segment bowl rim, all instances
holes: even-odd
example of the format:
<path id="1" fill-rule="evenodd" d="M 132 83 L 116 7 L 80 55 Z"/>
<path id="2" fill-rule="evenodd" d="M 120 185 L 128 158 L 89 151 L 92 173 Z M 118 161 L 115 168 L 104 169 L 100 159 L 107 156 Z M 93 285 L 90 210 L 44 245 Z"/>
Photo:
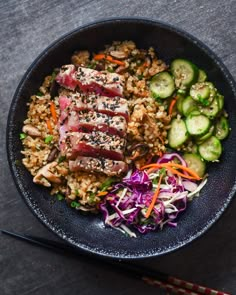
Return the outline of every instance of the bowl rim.
<path id="1" fill-rule="evenodd" d="M 97 19 L 91 22 L 86 23 L 62 35 L 56 39 L 43 50 L 33 61 L 27 69 L 20 81 L 16 89 L 11 102 L 7 119 L 6 138 L 6 143 L 7 157 L 12 177 L 20 195 L 30 210 L 40 221 L 44 226 L 59 237 L 79 250 L 88 254 L 103 257 L 122 260 L 133 259 L 139 259 L 155 257 L 165 255 L 173 252 L 188 245 L 200 237 L 212 227 L 212 225 L 216 223 L 228 207 L 236 192 L 236 180 L 232 187 L 232 188 L 224 202 L 224 206 L 218 210 L 204 227 L 199 231 L 175 245 L 165 249 L 157 253 L 149 252 L 142 253 L 142 255 L 121 255 L 97 252 L 95 248 L 88 247 L 81 243 L 76 243 L 69 239 L 65 239 L 65 233 L 62 231 L 54 228 L 48 218 L 43 216 L 35 211 L 30 200 L 26 197 L 22 191 L 15 172 L 16 168 L 17 168 L 11 159 L 10 144 L 11 140 L 9 135 L 10 133 L 12 118 L 12 113 L 11 111 L 21 91 L 23 84 L 34 68 L 47 53 L 51 49 L 68 39 L 75 34 L 85 29 L 88 29 L 102 24 L 118 22 L 142 22 L 148 24 L 148 23 L 171 31 L 185 38 L 199 46 L 217 65 L 221 69 L 236 98 L 236 83 L 233 77 L 223 62 L 210 48 L 197 38 L 184 30 L 179 28 L 172 24 L 151 18 L 141 17 L 128 17 L 113 17 Z"/>

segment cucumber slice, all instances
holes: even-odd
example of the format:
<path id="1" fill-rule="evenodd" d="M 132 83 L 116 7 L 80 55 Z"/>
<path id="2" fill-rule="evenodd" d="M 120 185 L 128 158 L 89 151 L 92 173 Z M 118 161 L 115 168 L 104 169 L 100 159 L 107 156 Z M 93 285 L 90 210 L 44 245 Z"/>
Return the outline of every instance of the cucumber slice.
<path id="1" fill-rule="evenodd" d="M 183 157 L 187 164 L 190 169 L 197 173 L 198 176 L 199 174 L 199 177 L 203 177 L 205 173 L 206 168 L 206 164 L 205 163 L 201 158 L 199 155 L 192 153 L 187 153 L 183 155 Z"/>
<path id="2" fill-rule="evenodd" d="M 179 94 L 177 96 L 177 100 L 176 105 L 177 109 L 180 114 L 183 114 L 183 109 L 182 107 L 183 103 L 184 98 L 185 100 L 184 96 L 183 96 Z"/>
<path id="3" fill-rule="evenodd" d="M 200 102 L 207 100 L 210 95 L 210 89 L 209 85 L 206 84 L 208 83 L 202 82 L 201 83 L 197 83 L 191 86 L 190 93 L 190 95 L 195 101 Z"/>
<path id="4" fill-rule="evenodd" d="M 187 60 L 183 59 L 175 59 L 171 64 L 171 71 L 175 79 L 175 84 L 177 88 L 184 89 L 184 90 L 189 87 L 194 83 L 197 81 L 198 75 L 198 68 L 194 64 Z"/>
<path id="5" fill-rule="evenodd" d="M 168 133 L 168 137 L 169 145 L 171 148 L 176 148 L 180 146 L 187 140 L 189 136 L 187 130 L 184 120 L 180 119 L 173 119 L 171 123 L 171 127 Z"/>
<path id="6" fill-rule="evenodd" d="M 223 109 L 224 105 L 224 96 L 219 93 L 216 94 L 216 99 L 218 103 L 219 112 L 220 111 Z"/>
<path id="7" fill-rule="evenodd" d="M 219 112 L 219 105 L 217 100 L 216 97 L 215 97 L 212 102 L 208 107 L 202 107 L 204 106 L 199 107 L 201 113 L 205 115 L 209 118 L 212 119 L 216 117 Z"/>
<path id="8" fill-rule="evenodd" d="M 198 83 L 199 82 L 205 82 L 207 80 L 207 76 L 205 71 L 201 69 L 199 69 Z"/>
<path id="9" fill-rule="evenodd" d="M 171 75 L 167 72 L 162 72 L 157 74 L 151 79 L 150 86 L 150 90 L 154 98 L 159 98 L 164 99 L 171 96 L 173 93 L 175 89 L 175 86 L 174 81 Z"/>
<path id="10" fill-rule="evenodd" d="M 199 146 L 199 153 L 200 155 L 204 160 L 214 162 L 212 161 L 217 161 L 221 155 L 222 151 L 222 146 L 220 140 L 214 136 L 212 136 Z"/>
<path id="11" fill-rule="evenodd" d="M 197 136 L 205 134 L 209 129 L 211 125 L 209 118 L 201 114 L 199 114 L 196 112 L 191 112 L 186 119 L 186 126 L 188 131 L 190 135 Z"/>
<path id="12" fill-rule="evenodd" d="M 227 118 L 226 118 L 223 116 L 217 121 L 215 131 L 215 135 L 219 140 L 223 140 L 224 139 L 228 136 L 229 132 L 229 124 Z"/>
<path id="13" fill-rule="evenodd" d="M 209 106 L 213 100 L 216 92 L 213 84 L 209 82 L 203 82 L 199 83 L 193 84 L 190 90 L 190 94 L 193 99 L 198 102 L 205 106 Z"/>
<path id="14" fill-rule="evenodd" d="M 186 97 L 183 101 L 182 106 L 182 111 L 184 115 L 184 116 L 188 116 L 192 111 L 197 110 L 198 110 L 198 108 L 197 103 L 193 100 L 191 96 Z"/>
<path id="15" fill-rule="evenodd" d="M 201 136 L 196 138 L 195 142 L 199 145 L 203 143 L 205 141 L 212 136 L 215 128 L 214 126 L 211 126 L 208 132 L 205 134 Z"/>

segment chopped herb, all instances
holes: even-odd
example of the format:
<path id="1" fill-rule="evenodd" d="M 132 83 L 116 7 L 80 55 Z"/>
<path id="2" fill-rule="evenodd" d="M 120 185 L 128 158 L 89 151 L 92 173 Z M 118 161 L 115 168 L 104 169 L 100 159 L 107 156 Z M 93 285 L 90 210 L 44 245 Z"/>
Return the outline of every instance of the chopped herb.
<path id="1" fill-rule="evenodd" d="M 65 162 L 66 156 L 60 156 L 58 160 L 58 162 L 59 164 L 63 162 L 64 160 Z"/>
<path id="2" fill-rule="evenodd" d="M 24 133 L 20 133 L 20 138 L 21 140 L 25 139 L 27 135 Z"/>
<path id="3" fill-rule="evenodd" d="M 36 93 L 36 96 L 43 96 L 43 92 L 42 94 L 40 91 Z"/>
<path id="4" fill-rule="evenodd" d="M 156 177 L 155 179 L 153 179 L 152 183 L 155 185 L 159 184 L 158 183 L 158 181 Z"/>
<path id="5" fill-rule="evenodd" d="M 111 67 L 108 67 L 107 70 L 108 72 L 113 73 L 114 71 L 115 70 Z"/>
<path id="6" fill-rule="evenodd" d="M 95 200 L 96 194 L 94 192 L 90 192 L 89 199 L 88 197 L 88 202 L 91 204 L 95 202 Z"/>
<path id="7" fill-rule="evenodd" d="M 77 189 L 75 189 L 75 193 L 78 197 L 79 193 L 79 190 Z"/>
<path id="8" fill-rule="evenodd" d="M 72 201 L 70 205 L 71 205 L 72 208 L 76 208 L 80 206 L 80 204 L 78 202 L 74 201 Z"/>
<path id="9" fill-rule="evenodd" d="M 53 137 L 54 136 L 50 135 L 46 137 L 45 140 L 44 140 L 46 144 L 52 143 L 51 142 L 53 139 Z"/>
<path id="10" fill-rule="evenodd" d="M 143 75 L 141 74 L 136 77 L 140 80 L 144 79 L 143 78 Z"/>
<path id="11" fill-rule="evenodd" d="M 161 168 L 160 171 L 160 175 L 165 176 L 166 174 L 166 169 L 165 168 Z"/>
<path id="12" fill-rule="evenodd" d="M 114 178 L 109 178 L 104 182 L 102 183 L 99 190 L 102 191 L 106 191 L 111 185 L 111 184 L 115 182 L 117 180 Z"/>
<path id="13" fill-rule="evenodd" d="M 49 82 L 53 82 L 55 79 L 57 75 L 55 71 L 53 71 L 53 73 L 51 75 L 51 81 Z"/>
<path id="14" fill-rule="evenodd" d="M 95 62 L 91 62 L 87 67 L 91 69 L 94 69 L 96 67 L 96 63 Z"/>
<path id="15" fill-rule="evenodd" d="M 56 196 L 59 201 L 66 199 L 65 198 L 62 194 L 58 193 Z"/>

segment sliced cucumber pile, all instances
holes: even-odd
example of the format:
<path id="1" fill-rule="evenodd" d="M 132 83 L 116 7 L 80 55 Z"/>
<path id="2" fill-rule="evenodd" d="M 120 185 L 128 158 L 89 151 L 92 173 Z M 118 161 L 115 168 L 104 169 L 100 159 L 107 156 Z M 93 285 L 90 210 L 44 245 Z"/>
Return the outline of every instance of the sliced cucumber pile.
<path id="1" fill-rule="evenodd" d="M 168 134 L 169 146 L 172 148 L 184 151 L 186 145 L 195 146 L 190 158 L 194 165 L 201 167 L 199 173 L 203 176 L 205 169 L 205 165 L 204 161 L 217 161 L 221 155 L 222 151 L 221 141 L 225 139 L 228 135 L 230 130 L 227 116 L 224 110 L 224 96 L 220 94 L 213 83 L 209 81 L 206 72 L 191 62 L 185 59 L 175 59 L 171 64 L 170 68 L 171 74 L 167 75 L 169 72 L 163 72 L 165 79 L 169 81 L 169 85 L 166 89 L 162 87 L 157 88 L 157 93 L 159 97 L 167 98 L 172 95 L 177 99 L 175 111 L 172 115 L 173 116 Z M 198 169 L 193 167 L 194 170 Z"/>

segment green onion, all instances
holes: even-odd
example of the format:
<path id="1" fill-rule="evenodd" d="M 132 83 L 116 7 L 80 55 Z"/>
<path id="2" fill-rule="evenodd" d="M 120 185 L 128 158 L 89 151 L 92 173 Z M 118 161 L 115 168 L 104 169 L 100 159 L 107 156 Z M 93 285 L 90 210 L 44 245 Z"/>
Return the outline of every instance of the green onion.
<path id="1" fill-rule="evenodd" d="M 140 80 L 144 79 L 143 78 L 143 75 L 141 74 L 136 77 Z"/>
<path id="2" fill-rule="evenodd" d="M 109 178 L 104 182 L 102 183 L 99 189 L 101 191 L 105 191 L 110 187 L 112 183 L 116 181 L 116 179 L 114 178 Z"/>
<path id="3" fill-rule="evenodd" d="M 75 193 L 78 197 L 79 193 L 79 190 L 77 189 L 75 189 Z"/>
<path id="4" fill-rule="evenodd" d="M 43 92 L 42 94 L 40 91 L 36 93 L 36 96 L 43 96 Z"/>
<path id="5" fill-rule="evenodd" d="M 24 133 L 20 133 L 20 138 L 21 140 L 25 139 L 27 135 Z"/>
<path id="6" fill-rule="evenodd" d="M 72 208 L 75 208 L 80 206 L 80 204 L 78 202 L 74 201 L 72 201 L 71 204 L 70 204 Z"/>
<path id="7" fill-rule="evenodd" d="M 51 81 L 49 82 L 53 82 L 55 79 L 57 75 L 55 71 L 53 71 L 53 73 L 51 75 Z"/>
<path id="8" fill-rule="evenodd" d="M 67 156 L 60 156 L 58 160 L 58 162 L 59 164 L 64 161 L 65 161 L 66 157 Z"/>
<path id="9" fill-rule="evenodd" d="M 56 196 L 59 201 L 66 199 L 65 198 L 62 194 L 58 193 Z"/>
<path id="10" fill-rule="evenodd" d="M 114 71 L 115 70 L 111 67 L 108 67 L 107 70 L 108 72 L 113 73 Z"/>
<path id="11" fill-rule="evenodd" d="M 46 137 L 45 140 L 44 140 L 46 144 L 52 143 L 51 142 L 53 139 L 53 137 L 54 136 L 50 135 Z"/>

